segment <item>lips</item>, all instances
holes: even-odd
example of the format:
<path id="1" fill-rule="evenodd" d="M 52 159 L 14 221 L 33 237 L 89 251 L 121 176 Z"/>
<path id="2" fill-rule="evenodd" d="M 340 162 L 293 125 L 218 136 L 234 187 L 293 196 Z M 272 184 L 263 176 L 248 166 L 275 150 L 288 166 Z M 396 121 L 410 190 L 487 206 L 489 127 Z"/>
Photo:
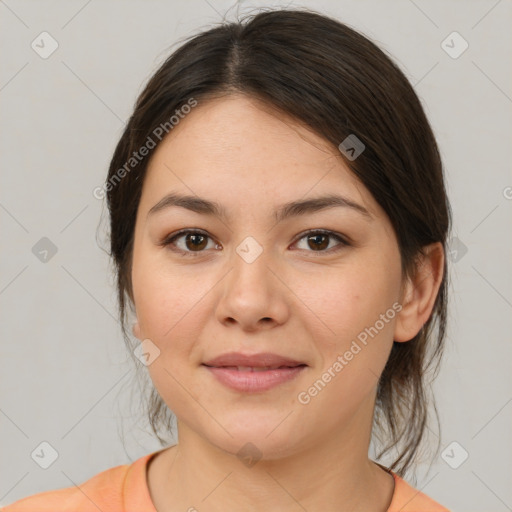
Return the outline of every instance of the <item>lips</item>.
<path id="1" fill-rule="evenodd" d="M 265 392 L 277 386 L 297 378 L 305 369 L 308 365 L 302 362 L 272 353 L 262 353 L 250 355 L 232 352 L 221 355 L 206 362 L 202 365 L 222 384 L 233 390 L 246 393 Z"/>
<path id="2" fill-rule="evenodd" d="M 284 369 L 287 368 L 295 367 L 296 366 L 291 366 L 281 365 L 279 366 L 267 366 L 263 367 L 251 366 L 220 366 L 221 367 L 226 369 L 230 369 L 240 371 L 249 371 L 254 372 L 270 370 Z M 215 366 L 215 367 L 219 367 L 219 366 Z"/>
<path id="3" fill-rule="evenodd" d="M 212 367 L 220 367 L 250 371 L 259 371 L 283 368 L 291 368 L 299 366 L 308 366 L 304 363 L 287 357 L 272 353 L 261 353 L 249 355 L 237 352 L 231 352 L 223 354 L 205 362 L 204 365 Z"/>

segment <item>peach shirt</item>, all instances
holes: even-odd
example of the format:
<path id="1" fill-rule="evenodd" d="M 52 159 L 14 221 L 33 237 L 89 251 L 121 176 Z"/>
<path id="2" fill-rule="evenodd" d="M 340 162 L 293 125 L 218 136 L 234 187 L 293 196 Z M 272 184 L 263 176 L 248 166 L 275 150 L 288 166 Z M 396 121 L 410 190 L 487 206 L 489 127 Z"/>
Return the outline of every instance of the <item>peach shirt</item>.
<path id="1" fill-rule="evenodd" d="M 158 451 L 146 455 L 129 464 L 121 465 L 111 468 L 99 473 L 77 487 L 71 487 L 43 492 L 21 499 L 2 508 L 2 512 L 99 512 L 157 512 L 151 499 L 146 478 L 146 466 L 151 457 L 155 455 Z M 412 487 L 404 480 L 393 472 L 381 466 L 393 475 L 395 482 L 395 488 L 391 504 L 386 512 L 451 512 L 426 495 Z"/>

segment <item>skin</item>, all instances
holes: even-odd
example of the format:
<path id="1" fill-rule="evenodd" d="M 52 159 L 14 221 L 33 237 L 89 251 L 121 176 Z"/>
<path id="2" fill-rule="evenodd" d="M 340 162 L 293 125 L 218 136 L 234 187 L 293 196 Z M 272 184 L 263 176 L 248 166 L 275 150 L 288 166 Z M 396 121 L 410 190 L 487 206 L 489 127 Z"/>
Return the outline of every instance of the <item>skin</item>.
<path id="1" fill-rule="evenodd" d="M 199 103 L 166 137 L 151 156 L 137 213 L 132 269 L 133 296 L 137 317 L 132 331 L 139 340 L 150 339 L 161 352 L 148 368 L 152 380 L 161 397 L 177 417 L 179 444 L 163 450 L 150 461 L 147 477 L 150 494 L 158 511 L 197 510 L 294 511 L 305 510 L 386 511 L 394 493 L 393 477 L 368 458 L 377 383 L 394 341 L 405 342 L 413 338 L 430 316 L 442 278 L 444 253 L 440 243 L 430 246 L 416 276 L 402 283 L 398 244 L 389 219 L 371 195 L 346 166 L 340 152 L 310 130 L 252 98 L 238 94 Z M 309 366 L 296 378 L 267 391 L 251 394 L 234 391 L 221 384 L 201 363 L 228 351 L 272 352 L 305 362 Z M 307 405 L 298 402 L 297 394 L 308 389 L 350 346 L 360 332 L 373 324 L 396 302 L 403 307 Z M 365 207 L 373 217 L 370 221 L 350 208 L 336 207 L 275 222 L 272 212 L 285 202 L 334 193 L 341 194 Z M 220 203 L 230 217 L 224 220 L 175 206 L 148 216 L 148 210 L 170 192 L 195 195 Z M 175 246 L 198 256 L 185 257 L 158 243 L 183 228 L 204 230 L 209 236 L 199 250 L 183 236 L 175 241 Z M 301 232 L 324 228 L 349 238 L 353 244 L 342 247 L 337 239 L 329 236 L 320 250 Z M 235 251 L 247 236 L 253 237 L 264 251 L 250 264 Z M 235 454 L 249 441 L 258 448 L 262 458 L 249 468 Z"/>

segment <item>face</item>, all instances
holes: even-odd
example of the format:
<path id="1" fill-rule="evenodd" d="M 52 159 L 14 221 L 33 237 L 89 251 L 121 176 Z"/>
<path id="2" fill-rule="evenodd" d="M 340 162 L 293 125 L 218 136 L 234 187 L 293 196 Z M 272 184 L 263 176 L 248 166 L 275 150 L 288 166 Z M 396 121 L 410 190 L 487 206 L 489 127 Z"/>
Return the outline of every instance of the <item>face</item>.
<path id="1" fill-rule="evenodd" d="M 146 174 L 136 220 L 132 269 L 133 296 L 137 317 L 134 333 L 141 340 L 149 340 L 154 359 L 148 367 L 154 386 L 181 423 L 203 439 L 233 454 L 250 441 L 268 458 L 290 454 L 347 432 L 349 425 L 356 425 L 358 433 L 371 419 L 376 385 L 391 350 L 400 302 L 401 271 L 399 249 L 390 221 L 372 196 L 344 164 L 341 154 L 317 135 L 284 116 L 275 114 L 256 100 L 239 95 L 199 103 L 169 134 L 154 151 Z M 232 360 L 206 366 L 213 358 L 234 352 L 249 356 L 271 353 L 275 359 L 252 360 L 255 366 L 288 366 L 282 369 L 248 373 Z M 193 203 L 160 202 L 169 194 L 189 196 L 215 203 L 219 212 L 213 213 L 205 206 L 188 209 Z M 316 206 L 311 200 L 333 195 L 345 198 L 345 205 Z M 308 200 L 309 205 L 284 210 L 282 205 Z"/>

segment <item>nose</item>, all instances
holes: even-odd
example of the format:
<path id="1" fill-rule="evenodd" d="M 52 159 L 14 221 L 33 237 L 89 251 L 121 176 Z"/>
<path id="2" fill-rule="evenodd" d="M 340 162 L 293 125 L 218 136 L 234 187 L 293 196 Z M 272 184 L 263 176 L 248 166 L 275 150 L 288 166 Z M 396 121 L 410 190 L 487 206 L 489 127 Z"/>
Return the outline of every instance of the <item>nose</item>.
<path id="1" fill-rule="evenodd" d="M 247 332 L 253 332 L 259 330 L 270 329 L 285 323 L 289 316 L 289 306 L 288 302 L 290 293 L 280 278 L 279 271 L 270 267 L 275 267 L 264 251 L 253 260 L 242 257 L 237 253 L 233 254 L 231 271 L 222 282 L 221 295 L 216 308 L 216 316 L 218 321 L 229 327 L 237 326 Z"/>

